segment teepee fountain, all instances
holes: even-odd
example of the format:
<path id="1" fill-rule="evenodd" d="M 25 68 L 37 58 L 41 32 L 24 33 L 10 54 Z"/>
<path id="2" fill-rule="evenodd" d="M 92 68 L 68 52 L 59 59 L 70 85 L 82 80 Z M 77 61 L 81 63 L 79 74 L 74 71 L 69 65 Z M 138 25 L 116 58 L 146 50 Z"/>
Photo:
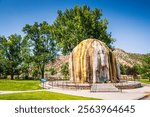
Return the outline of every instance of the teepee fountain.
<path id="1" fill-rule="evenodd" d="M 69 62 L 70 76 L 70 80 L 71 82 L 80 83 L 93 83 L 112 82 L 119 82 L 120 72 L 117 61 L 113 53 L 104 43 L 99 40 L 95 39 L 88 39 L 86 40 L 85 40 L 80 43 L 75 47 L 70 55 Z"/>
<path id="2" fill-rule="evenodd" d="M 69 60 L 70 81 L 66 80 L 58 80 L 50 82 L 49 83 L 53 88 L 53 86 L 72 89 L 82 89 L 89 90 L 90 88 L 90 92 L 115 92 L 122 91 L 122 89 L 130 89 L 137 88 L 141 87 L 141 83 L 137 82 L 120 80 L 120 68 L 115 56 L 111 50 L 101 41 L 96 39 L 88 39 L 81 42 L 75 47 L 70 55 Z"/>

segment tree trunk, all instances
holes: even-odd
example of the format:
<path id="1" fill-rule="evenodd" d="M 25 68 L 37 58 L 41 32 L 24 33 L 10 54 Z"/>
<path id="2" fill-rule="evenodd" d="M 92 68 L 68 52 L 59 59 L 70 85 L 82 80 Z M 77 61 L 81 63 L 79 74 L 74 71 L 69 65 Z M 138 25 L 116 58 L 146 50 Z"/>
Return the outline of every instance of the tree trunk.
<path id="1" fill-rule="evenodd" d="M 11 68 L 11 80 L 15 79 L 14 78 L 13 68 L 12 70 Z"/>
<path id="2" fill-rule="evenodd" d="M 46 65 L 42 65 L 41 70 L 41 77 L 44 78 L 44 69 L 45 71 L 44 66 Z"/>

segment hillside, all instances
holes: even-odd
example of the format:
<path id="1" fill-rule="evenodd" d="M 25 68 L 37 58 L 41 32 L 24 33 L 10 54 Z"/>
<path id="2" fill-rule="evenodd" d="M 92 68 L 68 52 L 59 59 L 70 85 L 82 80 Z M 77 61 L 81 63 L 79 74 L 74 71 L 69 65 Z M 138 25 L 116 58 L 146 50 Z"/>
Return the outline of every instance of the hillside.
<path id="1" fill-rule="evenodd" d="M 143 60 L 145 56 L 150 56 L 150 54 L 145 54 L 131 53 L 125 52 L 124 50 L 117 48 L 114 50 L 114 55 L 115 53 L 116 57 L 120 64 L 121 64 L 131 67 L 135 64 L 140 64 L 141 65 L 142 64 L 142 60 Z"/>
<path id="2" fill-rule="evenodd" d="M 59 70 L 62 64 L 68 62 L 69 58 L 69 55 L 64 56 L 62 55 L 60 56 L 57 57 L 57 58 L 54 62 L 50 62 L 50 63 L 46 65 L 46 69 L 53 68 L 57 69 L 58 70 Z"/>
<path id="3" fill-rule="evenodd" d="M 142 61 L 145 56 L 150 56 L 150 54 L 145 54 L 129 53 L 124 51 L 124 50 L 117 48 L 115 49 L 113 50 L 115 51 L 113 51 L 116 57 L 120 64 L 121 64 L 131 67 L 135 64 L 142 64 Z M 60 72 L 61 65 L 66 62 L 68 62 L 69 58 L 69 55 L 65 56 L 61 55 L 62 56 L 58 56 L 58 57 L 55 61 L 55 62 L 47 64 L 46 67 L 47 70 L 51 68 L 54 68 L 58 71 L 56 72 Z"/>

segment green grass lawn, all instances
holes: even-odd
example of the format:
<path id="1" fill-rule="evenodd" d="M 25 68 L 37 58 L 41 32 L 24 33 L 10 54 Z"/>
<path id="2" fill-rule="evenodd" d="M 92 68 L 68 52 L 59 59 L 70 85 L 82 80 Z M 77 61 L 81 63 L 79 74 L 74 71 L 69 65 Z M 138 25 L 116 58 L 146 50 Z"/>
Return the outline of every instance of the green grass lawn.
<path id="1" fill-rule="evenodd" d="M 149 84 L 150 84 L 150 83 L 149 79 L 141 79 L 137 81 L 144 83 Z"/>
<path id="2" fill-rule="evenodd" d="M 45 91 L 39 91 L 37 92 L 27 92 L 23 93 L 7 94 L 0 94 L 0 100 L 100 100 L 95 98 L 90 98 L 78 96 L 67 95 L 65 94 L 57 93 Z"/>
<path id="3" fill-rule="evenodd" d="M 13 91 L 17 91 L 28 90 L 37 90 L 42 88 L 39 86 L 40 82 L 38 79 L 38 81 L 34 80 L 2 80 L 1 78 L 0 83 L 0 90 L 3 91 L 11 91 L 9 90 Z"/>
<path id="4" fill-rule="evenodd" d="M 21 93 L 7 94 L 0 94 L 0 100 L 99 100 L 95 98 L 90 98 L 78 96 L 69 95 L 58 93 L 51 92 L 45 91 L 37 91 L 35 92 L 25 92 Z M 28 80 L 0 80 L 0 91 L 20 91 L 31 90 L 35 90 L 42 89 L 39 85 L 40 81 Z"/>

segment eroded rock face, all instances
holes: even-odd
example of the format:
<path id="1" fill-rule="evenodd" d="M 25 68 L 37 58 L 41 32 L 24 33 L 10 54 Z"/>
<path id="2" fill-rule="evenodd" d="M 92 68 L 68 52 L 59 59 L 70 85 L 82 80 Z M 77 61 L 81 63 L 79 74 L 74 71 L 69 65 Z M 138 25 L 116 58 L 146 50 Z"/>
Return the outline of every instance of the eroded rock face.
<path id="1" fill-rule="evenodd" d="M 70 75 L 70 79 L 72 82 L 87 83 L 92 83 L 107 82 L 109 81 L 114 82 L 118 82 L 119 80 L 119 71 L 116 59 L 114 55 L 110 49 L 102 42 L 96 39 L 89 39 L 85 40 L 80 43 L 75 47 L 70 55 L 69 62 Z"/>

